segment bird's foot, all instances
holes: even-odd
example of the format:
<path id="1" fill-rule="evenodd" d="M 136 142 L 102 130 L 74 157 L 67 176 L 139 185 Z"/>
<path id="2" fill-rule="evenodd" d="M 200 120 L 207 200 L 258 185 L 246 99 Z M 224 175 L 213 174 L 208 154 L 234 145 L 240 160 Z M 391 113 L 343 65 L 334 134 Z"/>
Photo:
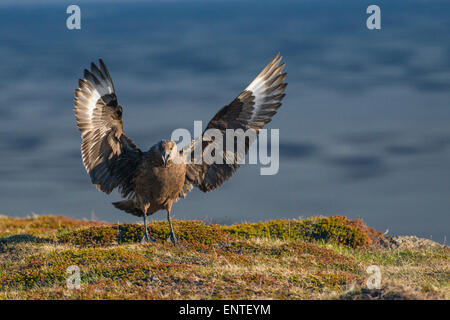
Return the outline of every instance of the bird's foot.
<path id="1" fill-rule="evenodd" d="M 151 243 L 152 242 L 156 242 L 156 239 L 153 237 L 147 232 L 145 232 L 143 238 L 141 240 L 141 244 Z"/>
<path id="2" fill-rule="evenodd" d="M 173 242 L 171 243 L 175 244 L 179 241 L 178 240 L 174 233 L 171 232 L 168 238 L 167 239 L 168 242 Z"/>

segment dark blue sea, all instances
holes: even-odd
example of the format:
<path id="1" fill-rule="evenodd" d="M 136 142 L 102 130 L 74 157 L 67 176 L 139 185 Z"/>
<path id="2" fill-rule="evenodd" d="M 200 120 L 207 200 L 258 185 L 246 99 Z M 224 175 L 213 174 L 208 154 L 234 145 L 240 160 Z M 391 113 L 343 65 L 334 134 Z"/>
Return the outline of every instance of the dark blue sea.
<path id="1" fill-rule="evenodd" d="M 35 213 L 119 222 L 138 220 L 114 208 L 110 203 L 120 198 L 116 192 L 108 196 L 96 190 L 85 171 L 80 158 L 80 137 L 73 113 L 73 94 L 84 68 L 100 57 L 106 62 L 114 81 L 120 104 L 124 107 L 124 130 L 144 151 L 162 138 L 168 139 L 175 128 L 193 129 L 193 120 L 208 121 L 220 108 L 233 100 L 278 51 L 284 56 L 289 84 L 283 106 L 268 127 L 280 129 L 280 167 L 277 175 L 261 176 L 257 165 L 244 166 L 221 188 L 206 195 L 197 190 L 174 205 L 174 217 L 181 219 L 204 219 L 220 223 L 330 215 L 360 216 L 368 225 L 389 233 L 423 236 L 441 242 L 449 235 L 450 217 L 450 2 L 442 0 L 376 1 L 381 9 L 381 30 L 368 30 L 366 8 L 375 2 L 365 0 L 231 1 L 51 1 L 5 1 L 0 4 L 0 214 L 21 217 Z M 81 9 L 81 30 L 67 30 L 68 4 L 78 4 Z M 155 219 L 165 218 L 163 213 L 156 213 Z"/>

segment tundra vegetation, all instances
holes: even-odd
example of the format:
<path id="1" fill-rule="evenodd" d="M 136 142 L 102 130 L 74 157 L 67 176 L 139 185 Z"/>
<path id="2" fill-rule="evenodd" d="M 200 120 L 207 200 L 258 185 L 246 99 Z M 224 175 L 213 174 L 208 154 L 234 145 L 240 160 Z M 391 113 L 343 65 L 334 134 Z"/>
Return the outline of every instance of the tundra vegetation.
<path id="1" fill-rule="evenodd" d="M 39 216 L 16 218 L 0 216 L 0 299 L 385 299 L 450 299 L 450 248 L 431 241 L 410 236 L 388 237 L 367 226 L 359 219 L 353 220 L 339 216 L 235 224 L 230 226 L 210 224 L 200 221 L 174 221 L 174 228 L 180 240 L 176 245 L 168 242 L 169 230 L 167 221 L 155 221 L 149 224 L 149 231 L 158 241 L 140 245 L 143 234 L 143 224 L 113 224 L 102 222 L 70 219 L 62 216 Z M 66 270 L 71 266 L 78 266 L 80 273 L 80 288 L 68 289 L 67 280 L 72 274 Z M 377 289 L 370 285 L 371 274 L 367 273 L 368 267 L 374 265 L 380 268 L 381 284 Z"/>

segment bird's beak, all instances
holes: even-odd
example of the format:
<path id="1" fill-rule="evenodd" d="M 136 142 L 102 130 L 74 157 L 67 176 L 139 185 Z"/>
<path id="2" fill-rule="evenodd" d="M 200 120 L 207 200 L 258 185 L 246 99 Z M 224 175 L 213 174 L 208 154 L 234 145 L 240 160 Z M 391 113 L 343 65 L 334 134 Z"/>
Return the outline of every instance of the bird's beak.
<path id="1" fill-rule="evenodd" d="M 167 168 L 167 163 L 170 157 L 170 154 L 166 154 L 164 151 L 162 154 L 162 160 L 165 168 L 166 166 Z"/>

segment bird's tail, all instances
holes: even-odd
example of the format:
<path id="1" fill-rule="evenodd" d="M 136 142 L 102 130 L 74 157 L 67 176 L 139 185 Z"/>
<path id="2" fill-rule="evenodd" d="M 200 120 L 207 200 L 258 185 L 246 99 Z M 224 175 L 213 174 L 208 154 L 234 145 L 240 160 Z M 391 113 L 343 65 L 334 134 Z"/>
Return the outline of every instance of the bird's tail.
<path id="1" fill-rule="evenodd" d="M 123 201 L 115 202 L 111 203 L 117 208 L 131 214 L 136 216 L 141 217 L 144 215 L 143 211 L 136 206 L 134 200 L 125 200 Z"/>

